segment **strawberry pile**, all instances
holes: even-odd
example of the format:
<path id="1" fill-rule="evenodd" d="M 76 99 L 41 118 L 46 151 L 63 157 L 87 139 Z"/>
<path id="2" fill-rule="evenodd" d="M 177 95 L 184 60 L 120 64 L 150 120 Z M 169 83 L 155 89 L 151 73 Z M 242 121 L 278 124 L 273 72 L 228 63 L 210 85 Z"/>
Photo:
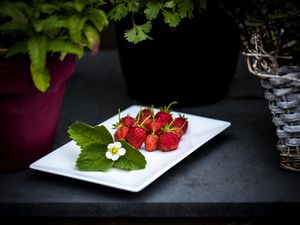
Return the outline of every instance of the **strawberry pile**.
<path id="1" fill-rule="evenodd" d="M 155 113 L 154 114 L 153 107 L 154 106 L 141 109 L 137 114 L 135 118 L 129 115 L 121 118 L 119 113 L 119 120 L 114 126 L 115 130 L 114 135 L 115 140 L 122 140 L 126 141 L 136 149 L 140 149 L 144 143 L 145 150 L 150 151 L 160 150 L 163 151 L 171 151 L 177 149 L 182 136 L 185 134 L 188 128 L 188 122 L 186 117 L 180 114 L 179 117 L 173 118 L 170 109 L 171 105 L 175 104 L 177 102 L 173 102 L 167 106 L 161 107 L 159 112 Z"/>

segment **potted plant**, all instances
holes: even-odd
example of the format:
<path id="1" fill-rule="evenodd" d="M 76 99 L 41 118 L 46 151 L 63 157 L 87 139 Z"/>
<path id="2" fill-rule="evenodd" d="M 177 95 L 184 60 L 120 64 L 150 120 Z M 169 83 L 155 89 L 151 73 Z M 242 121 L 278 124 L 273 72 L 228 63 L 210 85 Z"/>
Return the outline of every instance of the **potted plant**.
<path id="1" fill-rule="evenodd" d="M 151 104 L 162 105 L 172 101 L 177 100 L 180 106 L 192 106 L 213 103 L 225 97 L 230 86 L 240 48 L 237 30 L 231 18 L 224 11 L 219 9 L 216 1 L 196 0 L 171 0 L 133 1 L 120 0 L 111 2 L 113 7 L 109 14 L 110 18 L 116 22 L 117 41 L 122 69 L 130 96 L 144 104 Z M 230 55 L 224 58 L 224 52 Z"/>
<path id="2" fill-rule="evenodd" d="M 52 149 L 66 82 L 74 72 L 77 58 L 83 56 L 86 48 L 93 54 L 97 53 L 100 42 L 100 33 L 108 23 L 105 11 L 102 10 L 103 0 L 56 0 L 50 1 L 42 0 L 20 1 L 1 1 L 0 6 L 0 120 L 1 127 L 0 132 L 0 172 L 12 171 L 27 168 L 30 163 L 48 152 Z"/>
<path id="3" fill-rule="evenodd" d="M 269 108 L 272 114 L 273 122 L 276 126 L 276 132 L 279 139 L 277 146 L 280 158 L 279 163 L 280 167 L 289 170 L 300 172 L 300 103 L 299 101 L 300 89 L 300 9 L 299 2 L 295 0 L 278 0 L 274 1 L 262 0 L 257 0 L 250 2 L 241 0 L 237 0 L 229 7 L 238 24 L 241 29 L 241 38 L 245 47 L 244 53 L 247 57 L 247 64 L 250 72 L 255 75 L 261 78 L 261 84 L 265 91 L 265 97 L 269 103 Z"/>

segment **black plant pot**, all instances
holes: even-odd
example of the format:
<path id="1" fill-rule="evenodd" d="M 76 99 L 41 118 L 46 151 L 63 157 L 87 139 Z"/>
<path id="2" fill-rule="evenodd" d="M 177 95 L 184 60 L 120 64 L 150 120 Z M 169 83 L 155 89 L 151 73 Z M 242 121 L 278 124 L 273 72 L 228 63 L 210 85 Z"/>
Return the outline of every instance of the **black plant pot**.
<path id="1" fill-rule="evenodd" d="M 119 53 L 123 73 L 130 97 L 138 101 L 143 104 L 166 105 L 175 100 L 179 102 L 178 106 L 195 106 L 204 105 L 216 102 L 224 98 L 227 94 L 233 77 L 240 48 L 238 33 L 233 21 L 227 16 L 219 14 L 216 10 L 211 10 L 190 20 L 186 19 L 177 28 L 173 29 L 163 23 L 162 20 L 158 20 L 154 23 L 151 35 L 154 40 L 148 40 L 135 45 L 127 42 L 124 37 L 124 30 L 131 28 L 131 17 L 116 24 L 116 30 Z"/>

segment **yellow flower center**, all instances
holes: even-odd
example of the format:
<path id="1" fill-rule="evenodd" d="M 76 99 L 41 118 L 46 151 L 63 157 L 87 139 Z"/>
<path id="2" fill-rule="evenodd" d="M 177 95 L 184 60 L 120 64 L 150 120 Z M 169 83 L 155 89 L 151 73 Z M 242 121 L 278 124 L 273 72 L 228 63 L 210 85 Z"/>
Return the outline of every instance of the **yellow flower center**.
<path id="1" fill-rule="evenodd" d="M 118 150 L 118 148 L 112 148 L 111 150 L 112 154 L 117 154 Z"/>

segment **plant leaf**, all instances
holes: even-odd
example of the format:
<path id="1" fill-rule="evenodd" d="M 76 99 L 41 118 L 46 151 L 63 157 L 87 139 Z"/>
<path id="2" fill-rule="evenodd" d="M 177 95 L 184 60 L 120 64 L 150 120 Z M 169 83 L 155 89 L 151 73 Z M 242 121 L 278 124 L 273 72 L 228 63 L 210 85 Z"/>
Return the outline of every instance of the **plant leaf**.
<path id="1" fill-rule="evenodd" d="M 92 144 L 87 146 L 83 149 L 81 151 L 76 162 L 76 166 L 79 170 L 84 171 L 106 171 L 113 166 L 114 162 L 115 161 L 109 160 L 111 159 L 106 158 L 105 154 L 107 150 L 107 147 L 98 143 L 96 144 Z"/>
<path id="2" fill-rule="evenodd" d="M 114 168 L 115 167 L 122 169 L 131 170 L 135 170 L 144 169 L 147 163 L 144 156 L 142 155 L 140 151 L 134 148 L 126 142 L 125 141 L 121 141 L 119 142 L 123 145 L 121 146 L 126 149 L 126 154 L 118 159 L 114 164 Z"/>
<path id="3" fill-rule="evenodd" d="M 175 2 L 172 0 L 165 2 L 163 6 L 167 8 L 171 8 L 171 9 L 175 7 Z"/>
<path id="4" fill-rule="evenodd" d="M 56 52 L 63 52 L 73 54 L 75 54 L 81 57 L 82 55 L 83 57 L 84 53 L 83 48 L 82 48 L 77 45 L 76 45 L 69 41 L 57 40 L 48 40 L 47 50 L 49 51 Z"/>
<path id="5" fill-rule="evenodd" d="M 31 63 L 30 67 L 31 71 L 32 78 L 35 85 L 40 91 L 45 92 L 49 86 L 50 80 L 50 76 L 48 71 L 46 67 L 46 62 L 47 44 L 47 40 L 45 36 L 32 36 L 27 42 L 27 46 Z"/>
<path id="6" fill-rule="evenodd" d="M 81 44 L 82 37 L 82 33 L 84 25 L 87 19 L 84 17 L 82 18 L 76 15 L 72 15 L 68 20 L 68 26 L 71 40 L 78 44 Z"/>
<path id="7" fill-rule="evenodd" d="M 248 16 L 245 21 L 246 26 L 252 27 L 261 26 L 265 23 L 263 21 L 251 16 Z"/>
<path id="8" fill-rule="evenodd" d="M 26 53 L 28 49 L 27 47 L 27 43 L 25 42 L 17 42 L 11 46 L 10 47 L 7 51 L 5 55 L 5 58 L 8 58 L 14 55 L 21 53 Z"/>
<path id="9" fill-rule="evenodd" d="M 193 16 L 194 5 L 192 0 L 184 0 L 178 5 L 178 9 L 180 17 L 183 18 L 187 17 L 191 19 Z"/>
<path id="10" fill-rule="evenodd" d="M 24 21 L 27 22 L 27 20 L 25 16 L 21 10 L 14 6 L 14 3 L 9 2 L 5 2 L 0 8 L 0 15 L 8 17 L 10 17 L 14 20 Z"/>
<path id="11" fill-rule="evenodd" d="M 94 25 L 100 33 L 103 30 L 104 26 L 108 26 L 109 23 L 105 13 L 103 10 L 99 10 L 91 8 L 87 10 L 88 14 L 88 19 L 92 21 Z"/>
<path id="12" fill-rule="evenodd" d="M 123 18 L 126 17 L 129 11 L 125 4 L 126 3 L 122 3 L 117 5 L 108 12 L 108 16 L 114 21 L 119 21 Z"/>
<path id="13" fill-rule="evenodd" d="M 14 20 L 7 22 L 0 25 L 0 31 L 10 31 L 14 30 L 19 31 L 30 32 L 30 27 L 27 22 L 22 21 L 18 20 Z"/>
<path id="14" fill-rule="evenodd" d="M 99 49 L 100 43 L 100 36 L 96 29 L 95 29 L 91 26 L 90 25 L 86 25 L 84 29 L 84 33 L 88 43 L 88 46 L 91 51 L 92 55 L 98 54 L 97 53 Z"/>
<path id="15" fill-rule="evenodd" d="M 113 142 L 113 139 L 110 133 L 105 126 L 101 125 L 102 126 L 91 126 L 85 123 L 81 122 L 76 122 L 69 127 L 68 132 L 70 136 L 82 149 L 89 145 L 94 144 L 98 144 L 107 146 L 108 144 Z"/>
<path id="16" fill-rule="evenodd" d="M 68 24 L 66 20 L 63 17 L 54 15 L 55 16 L 50 16 L 45 19 L 41 20 L 33 20 L 33 22 L 32 22 L 34 27 L 37 32 L 41 32 L 42 30 L 46 30 L 62 28 L 68 28 Z"/>
<path id="17" fill-rule="evenodd" d="M 181 20 L 180 16 L 176 13 L 175 13 L 168 11 L 164 11 L 163 14 L 164 18 L 164 22 L 168 24 L 169 24 L 170 27 L 175 27 L 179 24 Z"/>
<path id="18" fill-rule="evenodd" d="M 151 2 L 151 1 L 146 4 L 146 9 L 144 11 L 145 14 L 147 19 L 150 20 L 151 20 L 155 19 L 158 15 L 162 6 L 162 3 L 158 2 Z"/>
<path id="19" fill-rule="evenodd" d="M 135 44 L 141 41 L 148 39 L 153 39 L 146 33 L 149 33 L 152 27 L 152 25 L 150 21 L 149 21 L 142 25 L 138 25 L 134 24 L 133 28 L 125 31 L 125 35 L 124 35 L 127 41 L 131 42 Z"/>

